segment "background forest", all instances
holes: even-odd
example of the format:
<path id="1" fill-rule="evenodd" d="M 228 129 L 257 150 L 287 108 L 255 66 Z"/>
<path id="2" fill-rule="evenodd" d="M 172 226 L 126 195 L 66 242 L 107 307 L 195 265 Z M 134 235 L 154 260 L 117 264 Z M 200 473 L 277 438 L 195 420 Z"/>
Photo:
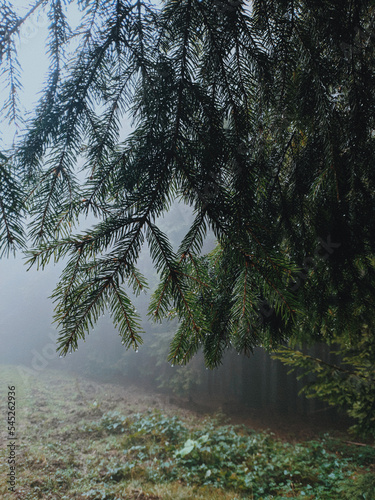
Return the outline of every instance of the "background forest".
<path id="1" fill-rule="evenodd" d="M 346 411 L 354 423 L 353 431 L 373 437 L 375 413 L 374 366 L 374 310 L 375 234 L 373 227 L 375 186 L 374 169 L 374 1 L 264 0 L 251 1 L 169 0 L 158 5 L 140 1 L 82 1 L 44 0 L 23 8 L 3 1 L 0 13 L 2 78 L 7 90 L 2 113 L 3 123 L 17 131 L 11 141 L 3 131 L 0 168 L 0 248 L 3 255 L 25 251 L 29 266 L 44 269 L 53 261 L 62 269 L 53 295 L 58 351 L 61 356 L 85 348 L 84 341 L 96 325 L 105 336 L 109 333 L 108 318 L 120 336 L 119 345 L 139 351 L 132 357 L 108 352 L 108 359 L 93 357 L 90 364 L 112 371 L 116 366 L 172 386 L 179 390 L 195 392 L 203 371 L 199 355 L 208 369 L 219 366 L 228 350 L 248 356 L 261 347 L 309 378 L 304 391 Z M 37 102 L 26 111 L 21 103 L 22 77 L 18 57 L 23 25 L 42 11 L 48 18 L 46 48 L 49 66 Z M 166 353 L 170 365 L 192 364 L 184 372 L 148 361 L 157 352 Z M 327 345 L 324 359 L 297 347 Z M 143 292 L 149 288 L 147 315 L 157 326 L 145 327 Z M 142 346 L 145 328 L 154 332 L 149 345 Z M 275 397 L 285 401 L 285 384 L 281 383 Z M 79 16 L 72 22 L 68 16 L 69 8 Z M 174 222 L 165 221 L 168 210 L 175 216 Z M 219 392 L 211 375 L 212 392 Z M 229 371 L 234 370 L 228 355 Z"/>

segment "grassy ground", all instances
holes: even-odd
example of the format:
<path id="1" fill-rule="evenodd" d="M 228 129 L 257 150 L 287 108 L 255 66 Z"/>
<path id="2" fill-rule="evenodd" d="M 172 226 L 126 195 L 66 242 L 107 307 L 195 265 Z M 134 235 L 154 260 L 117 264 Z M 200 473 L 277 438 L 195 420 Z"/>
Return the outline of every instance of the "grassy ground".
<path id="1" fill-rule="evenodd" d="M 4 499 L 78 499 L 82 500 L 159 499 L 272 499 L 295 498 L 316 499 L 375 498 L 374 449 L 369 446 L 348 445 L 345 441 L 325 435 L 319 439 L 291 443 L 277 438 L 270 432 L 249 429 L 243 426 L 224 425 L 220 417 L 205 417 L 169 404 L 167 399 L 133 386 L 102 384 L 54 370 L 42 370 L 36 378 L 24 372 L 22 368 L 8 365 L 0 367 L 1 422 L 5 422 L 0 435 L 0 497 Z M 15 492 L 8 491 L 10 442 L 7 438 L 8 386 L 16 386 L 16 428 L 17 434 L 15 462 L 16 484 Z"/>

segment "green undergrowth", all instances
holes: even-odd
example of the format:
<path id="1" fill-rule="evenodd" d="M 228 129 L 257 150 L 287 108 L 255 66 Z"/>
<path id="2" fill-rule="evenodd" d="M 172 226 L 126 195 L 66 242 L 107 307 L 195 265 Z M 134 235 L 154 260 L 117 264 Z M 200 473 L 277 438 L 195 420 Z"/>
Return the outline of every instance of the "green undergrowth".
<path id="1" fill-rule="evenodd" d="M 279 439 L 271 432 L 256 431 L 244 426 L 224 425 L 219 417 L 195 417 L 169 407 L 162 409 L 151 409 L 150 400 L 144 401 L 140 410 L 138 398 L 145 398 L 144 393 L 130 402 L 130 392 L 123 405 L 115 392 L 115 386 L 87 382 L 46 370 L 39 378 L 17 379 L 13 376 L 19 394 L 17 416 L 19 436 L 16 453 L 17 493 L 7 492 L 7 441 L 3 440 L 0 455 L 0 498 L 30 500 L 42 499 L 111 500 L 133 499 L 144 500 L 193 500 L 288 499 L 375 499 L 375 449 L 371 446 L 360 446 L 326 435 L 314 440 L 294 443 Z M 3 381 L 10 376 L 0 370 Z"/>
<path id="2" fill-rule="evenodd" d="M 108 463 L 104 474 L 107 481 L 116 483 L 134 478 L 143 479 L 154 484 L 178 481 L 189 486 L 212 487 L 236 492 L 239 498 L 300 498 L 343 499 L 350 488 L 355 495 L 356 487 L 365 488 L 358 498 L 374 498 L 366 495 L 365 489 L 372 493 L 375 483 L 375 475 L 369 469 L 375 458 L 375 450 L 369 446 L 359 450 L 348 448 L 326 436 L 322 439 L 296 444 L 287 443 L 275 438 L 272 433 L 255 431 L 242 426 L 219 425 L 211 418 L 198 429 L 190 430 L 176 417 L 168 418 L 161 414 L 149 412 L 126 417 L 116 412 L 104 414 L 101 420 L 90 426 L 86 426 L 84 430 L 95 435 L 118 435 L 118 446 L 123 455 Z M 362 475 L 367 469 L 366 481 Z"/>

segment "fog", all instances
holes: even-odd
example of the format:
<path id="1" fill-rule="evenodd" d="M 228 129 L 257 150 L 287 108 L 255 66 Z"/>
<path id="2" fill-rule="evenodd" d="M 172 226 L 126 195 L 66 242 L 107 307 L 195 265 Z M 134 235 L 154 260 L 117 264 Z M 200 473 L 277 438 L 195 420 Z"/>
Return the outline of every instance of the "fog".
<path id="1" fill-rule="evenodd" d="M 159 280 L 146 244 L 136 265 L 149 282 L 150 290 L 135 297 L 127 290 L 141 318 L 143 344 L 137 350 L 125 348 L 106 311 L 84 338 L 78 341 L 78 350 L 63 357 L 57 353 L 58 326 L 54 323 L 54 305 L 52 296 L 65 262 L 51 263 L 44 269 L 27 266 L 27 256 L 21 252 L 0 259 L 0 402 L 3 426 L 0 432 L 0 473 L 0 498 L 9 499 L 147 500 L 266 498 L 267 492 L 276 492 L 278 498 L 297 497 L 300 492 L 308 498 L 320 498 L 315 491 L 332 491 L 337 480 L 345 479 L 340 451 L 336 453 L 313 440 L 311 450 L 300 445 L 290 448 L 286 440 L 298 442 L 327 431 L 346 431 L 349 422 L 322 403 L 301 397 L 302 381 L 260 347 L 250 357 L 230 350 L 224 355 L 222 365 L 214 370 L 206 369 L 201 351 L 185 366 L 174 366 L 167 361 L 170 342 L 178 327 L 177 319 L 154 324 L 146 315 L 150 298 Z M 42 11 L 23 26 L 18 43 L 24 88 L 19 95 L 24 116 L 30 116 L 46 74 L 48 63 L 45 48 L 48 18 Z M 168 236 L 175 251 L 193 222 L 193 209 L 176 200 L 166 214 L 157 221 L 157 226 Z M 6 151 L 22 132 L 22 124 L 13 124 L 0 131 L 0 144 Z M 213 233 L 209 231 L 201 253 L 211 252 L 216 243 Z M 328 347 L 316 346 L 309 351 L 323 359 L 328 353 Z M 89 229 L 96 221 L 90 218 L 82 220 L 75 232 Z M 63 2 L 73 23 L 78 19 L 74 5 Z M 31 6 L 20 0 L 14 3 L 24 15 Z M 132 128 L 125 117 L 121 134 L 125 137 Z M 4 91 L 0 91 L 1 102 L 7 100 Z M 321 470 L 313 469 L 323 462 Z"/>
<path id="2" fill-rule="evenodd" d="M 294 376 L 287 376 L 286 370 L 261 350 L 256 350 L 255 355 L 249 358 L 228 352 L 222 367 L 212 372 L 205 370 L 201 355 L 196 356 L 187 367 L 172 367 L 166 362 L 169 342 L 177 325 L 173 323 L 153 324 L 145 317 L 149 296 L 142 295 L 135 299 L 136 306 L 142 317 L 142 325 L 145 331 L 144 343 L 137 352 L 125 350 L 108 316 L 104 315 L 87 337 L 85 342 L 80 342 L 78 351 L 61 359 L 56 352 L 56 340 L 58 333 L 52 321 L 54 306 L 50 297 L 58 280 L 63 264 L 49 265 L 45 270 L 27 269 L 24 255 L 19 255 L 0 260 L 0 336 L 1 343 L 0 362 L 20 365 L 26 374 L 37 373 L 50 368 L 77 371 L 86 376 L 110 380 L 141 382 L 152 385 L 155 389 L 169 392 L 191 401 L 202 401 L 214 410 L 225 407 L 234 411 L 239 408 L 259 408 L 267 411 L 300 412 L 304 414 L 316 406 L 297 396 L 299 387 Z M 24 87 L 20 95 L 22 108 L 27 116 L 36 101 L 49 64 L 45 49 L 48 20 L 45 12 L 41 11 L 23 26 L 18 43 L 18 47 Z M 176 203 L 159 224 L 167 234 L 176 248 L 189 227 L 192 217 L 192 209 Z M 142 255 L 138 266 L 150 280 L 151 288 L 156 285 L 157 278 L 146 249 Z M 18 134 L 18 127 L 11 126 L 1 132 L 3 145 L 11 144 Z M 78 22 L 77 12 L 71 4 L 68 16 L 74 22 Z M 213 236 L 209 235 L 203 251 L 209 251 L 214 245 Z M 23 1 L 14 2 L 23 14 L 30 8 Z M 130 130 L 130 124 L 124 119 L 123 135 Z"/>
<path id="3" fill-rule="evenodd" d="M 0 338 L 2 349 L 0 355 L 0 363 L 15 365 L 23 378 L 38 374 L 49 369 L 56 369 L 108 383 L 126 384 L 130 383 L 153 388 L 157 394 L 166 394 L 203 411 L 224 411 L 229 414 L 258 415 L 277 414 L 313 414 L 324 406 L 297 396 L 301 386 L 293 375 L 287 375 L 287 369 L 261 349 L 256 349 L 253 355 L 249 357 L 228 351 L 220 368 L 211 371 L 205 368 L 203 358 L 199 352 L 186 367 L 171 366 L 167 361 L 169 343 L 178 326 L 176 320 L 155 324 L 146 316 L 150 295 L 159 280 L 145 246 L 138 263 L 140 270 L 149 279 L 150 291 L 132 299 L 141 316 L 144 342 L 136 353 L 133 349 L 125 350 L 108 314 L 104 314 L 83 341 L 79 341 L 78 351 L 61 358 L 56 351 L 57 328 L 53 321 L 54 305 L 50 297 L 57 283 L 64 263 L 50 264 L 43 270 L 37 270 L 35 266 L 27 270 L 26 259 L 22 254 L 0 260 Z M 157 222 L 169 237 L 175 249 L 188 229 L 193 217 L 191 208 L 175 203 L 167 214 Z M 203 251 L 208 251 L 216 245 L 213 235 L 209 232 Z"/>

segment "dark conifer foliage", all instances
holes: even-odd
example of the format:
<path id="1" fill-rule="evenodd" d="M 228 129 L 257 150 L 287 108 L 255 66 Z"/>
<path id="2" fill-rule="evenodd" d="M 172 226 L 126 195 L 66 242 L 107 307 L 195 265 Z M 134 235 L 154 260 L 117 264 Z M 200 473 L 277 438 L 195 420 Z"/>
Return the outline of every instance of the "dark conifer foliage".
<path id="1" fill-rule="evenodd" d="M 375 137 L 374 108 L 375 5 L 372 1 L 320 0 L 167 0 L 158 5 L 148 1 L 46 0 L 30 5 L 30 15 L 37 9 L 46 9 L 49 19 L 48 53 L 51 65 L 44 91 L 19 143 L 1 157 L 0 248 L 4 251 L 24 245 L 21 220 L 25 209 L 31 218 L 28 237 L 32 244 L 30 262 L 43 267 L 52 259 L 65 259 L 66 266 L 55 292 L 56 319 L 60 327 L 59 349 L 63 355 L 76 347 L 105 309 L 111 314 L 125 345 L 137 347 L 141 342 L 138 318 L 128 292 L 140 293 L 147 285 L 136 265 L 142 246 L 147 243 L 161 281 L 150 302 L 150 317 L 160 321 L 174 311 L 180 321 L 169 355 L 173 362 L 186 362 L 200 349 L 204 350 L 207 366 L 216 366 L 227 348 L 249 353 L 256 344 L 272 348 L 284 340 L 328 339 L 337 334 L 359 337 L 364 324 L 373 330 L 374 314 L 375 185 L 374 154 Z M 2 71 L 7 75 L 10 96 L 5 107 L 5 119 L 16 120 L 19 79 L 15 39 L 26 17 L 20 18 L 10 3 L 2 2 L 0 13 Z M 178 251 L 174 251 L 167 237 L 158 226 L 158 220 L 176 199 L 193 206 L 195 218 Z M 200 254 L 207 229 L 215 231 L 218 247 L 208 257 Z M 72 29 L 65 13 L 66 4 L 75 4 L 83 15 L 79 27 Z M 88 231 L 75 230 L 80 217 L 93 213 L 98 223 Z M 133 130 L 125 140 L 121 129 L 132 118 Z"/>

